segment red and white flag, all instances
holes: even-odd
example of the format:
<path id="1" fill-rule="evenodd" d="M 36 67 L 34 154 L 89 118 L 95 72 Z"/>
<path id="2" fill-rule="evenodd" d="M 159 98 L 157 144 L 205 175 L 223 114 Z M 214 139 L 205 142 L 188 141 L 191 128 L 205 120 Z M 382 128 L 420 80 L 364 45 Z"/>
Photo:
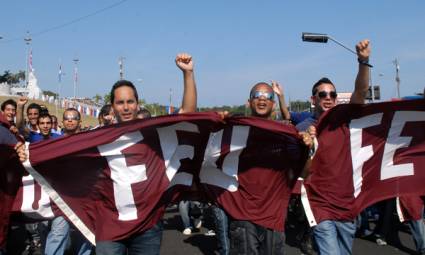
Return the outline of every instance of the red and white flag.
<path id="1" fill-rule="evenodd" d="M 24 164 L 32 175 L 64 214 L 78 227 L 89 240 L 120 240 L 151 228 L 161 218 L 168 203 L 176 200 L 183 196 L 190 196 L 193 187 L 198 187 L 197 195 L 220 204 L 232 218 L 251 221 L 260 225 L 278 230 L 282 230 L 291 189 L 302 168 L 307 157 L 307 150 L 299 138 L 294 127 L 267 120 L 252 118 L 229 118 L 224 124 L 216 113 L 196 113 L 155 118 L 135 121 L 109 126 L 63 138 L 31 144 L 29 150 L 29 160 Z"/>
<path id="2" fill-rule="evenodd" d="M 425 161 L 425 101 L 421 100 L 409 101 L 390 102 L 366 105 L 356 105 L 352 104 L 340 105 L 329 111 L 319 122 L 317 128 L 319 145 L 315 156 L 313 160 L 309 177 L 305 181 L 305 186 L 303 202 L 310 224 L 314 225 L 324 220 L 352 220 L 366 207 L 379 201 L 398 196 L 419 196 L 425 194 L 425 173 L 424 169 Z"/>

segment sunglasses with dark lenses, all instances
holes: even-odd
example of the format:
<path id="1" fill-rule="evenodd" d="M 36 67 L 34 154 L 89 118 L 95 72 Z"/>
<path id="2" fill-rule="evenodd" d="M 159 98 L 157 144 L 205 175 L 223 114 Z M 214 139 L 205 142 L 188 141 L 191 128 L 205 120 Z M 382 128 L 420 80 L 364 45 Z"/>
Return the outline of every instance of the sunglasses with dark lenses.
<path id="1" fill-rule="evenodd" d="M 81 119 L 77 116 L 64 116 L 64 118 L 62 119 L 67 120 L 76 120 L 77 121 Z"/>
<path id="2" fill-rule="evenodd" d="M 337 96 L 337 92 L 333 91 L 329 92 L 325 91 L 321 91 L 317 93 L 318 97 L 322 99 L 325 98 L 329 95 L 332 99 L 335 99 Z"/>
<path id="3" fill-rule="evenodd" d="M 250 98 L 253 99 L 258 99 L 262 96 L 264 97 L 268 100 L 273 100 L 274 98 L 274 93 L 270 92 L 259 91 L 255 91 L 251 94 Z"/>

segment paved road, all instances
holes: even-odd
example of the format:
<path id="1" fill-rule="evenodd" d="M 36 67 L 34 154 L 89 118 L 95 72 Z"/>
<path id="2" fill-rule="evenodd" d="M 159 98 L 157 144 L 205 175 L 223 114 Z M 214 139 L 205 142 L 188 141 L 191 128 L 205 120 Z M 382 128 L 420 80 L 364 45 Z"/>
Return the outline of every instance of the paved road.
<path id="1" fill-rule="evenodd" d="M 164 227 L 163 238 L 160 255 L 190 255 L 213 254 L 218 254 L 217 249 L 215 236 L 207 236 L 203 234 L 208 230 L 206 228 L 202 227 L 199 232 L 196 232 L 189 236 L 186 236 L 181 233 L 181 220 L 176 207 L 175 209 L 169 209 L 164 217 Z M 356 238 L 354 243 L 353 254 L 369 254 L 373 255 L 386 254 L 390 255 L 401 254 L 415 254 L 414 249 L 414 245 L 411 236 L 405 232 L 399 232 L 400 239 L 403 246 L 395 247 L 390 245 L 386 246 L 377 246 L 373 240 L 367 240 Z M 23 245 L 24 240 L 16 240 L 21 238 L 16 238 L 16 236 L 23 237 L 17 233 L 14 238 L 11 239 L 9 244 L 14 251 L 9 253 L 12 255 L 28 255 L 28 252 L 22 252 L 25 246 Z M 300 250 L 296 247 L 287 244 L 285 248 L 285 254 L 290 255 L 301 254 Z M 69 255 L 75 253 L 71 249 L 67 254 Z M 287 237 L 287 243 L 289 239 L 291 238 Z"/>
<path id="2" fill-rule="evenodd" d="M 164 228 L 163 239 L 161 249 L 161 255 L 185 255 L 218 254 L 217 251 L 216 241 L 214 236 L 205 236 L 204 234 L 207 230 L 201 227 L 200 232 L 194 233 L 190 236 L 186 236 L 181 233 L 181 222 L 177 210 L 169 210 L 164 217 Z M 415 254 L 413 241 L 409 233 L 399 232 L 400 239 L 403 246 L 397 248 L 391 245 L 383 246 L 379 246 L 372 240 L 367 240 L 356 238 L 354 242 L 353 250 L 353 254 L 369 254 L 373 255 L 386 254 L 390 255 L 403 254 Z M 286 255 L 290 255 L 301 254 L 300 250 L 296 247 L 292 247 L 288 244 L 285 248 Z"/>

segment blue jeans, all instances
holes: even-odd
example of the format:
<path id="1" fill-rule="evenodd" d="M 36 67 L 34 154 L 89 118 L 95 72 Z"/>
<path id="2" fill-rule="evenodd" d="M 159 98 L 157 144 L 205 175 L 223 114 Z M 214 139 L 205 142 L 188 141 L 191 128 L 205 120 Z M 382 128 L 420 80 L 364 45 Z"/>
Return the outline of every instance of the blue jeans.
<path id="1" fill-rule="evenodd" d="M 70 231 L 70 226 L 68 222 L 61 216 L 60 216 L 53 219 L 51 223 L 51 228 L 46 239 L 45 252 L 46 255 L 54 255 L 58 254 L 63 255 L 64 253 L 70 238 L 69 229 Z"/>
<path id="2" fill-rule="evenodd" d="M 313 233 L 318 249 L 318 253 L 321 255 L 327 254 L 332 255 L 341 255 L 352 254 L 352 248 L 353 242 L 355 235 L 356 229 L 356 225 L 355 221 L 340 221 L 326 220 L 321 222 L 313 228 Z"/>
<path id="3" fill-rule="evenodd" d="M 280 232 L 269 229 L 247 221 L 242 221 L 232 220 L 230 223 L 230 254 L 239 255 L 245 254 L 254 255 L 265 254 L 263 255 L 280 254 L 284 254 L 284 232 Z"/>
<path id="4" fill-rule="evenodd" d="M 72 241 L 73 244 L 72 245 L 77 248 L 76 249 L 78 255 L 90 255 L 92 250 L 95 247 L 81 234 L 82 233 L 78 231 Z"/>
<path id="5" fill-rule="evenodd" d="M 189 228 L 191 227 L 190 220 L 189 211 L 190 201 L 180 201 L 178 206 L 180 215 L 182 220 L 183 225 L 183 229 Z"/>
<path id="6" fill-rule="evenodd" d="M 160 220 L 155 226 L 143 233 L 135 235 L 123 240 L 117 241 L 101 241 L 97 242 L 96 247 L 96 255 L 138 255 L 142 254 L 151 255 L 159 255 L 162 236 L 163 225 Z"/>
<path id="7" fill-rule="evenodd" d="M 425 226 L 423 220 L 424 219 L 422 219 L 414 221 L 415 220 L 412 220 L 408 221 L 408 225 L 409 225 L 416 248 L 416 250 L 420 253 L 421 253 L 425 252 Z"/>
<path id="8" fill-rule="evenodd" d="M 212 206 L 212 208 L 211 208 L 214 220 L 216 235 L 218 243 L 218 250 L 220 255 L 228 255 L 230 250 L 230 246 L 228 230 L 229 228 L 228 222 L 228 218 L 225 212 L 220 208 L 216 206 Z"/>

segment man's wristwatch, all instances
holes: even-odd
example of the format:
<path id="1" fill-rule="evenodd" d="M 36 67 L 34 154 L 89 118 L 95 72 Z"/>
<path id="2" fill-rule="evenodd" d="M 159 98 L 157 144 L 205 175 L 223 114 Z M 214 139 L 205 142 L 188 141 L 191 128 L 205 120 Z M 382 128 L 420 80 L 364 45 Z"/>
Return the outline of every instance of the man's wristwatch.
<path id="1" fill-rule="evenodd" d="M 359 57 L 358 59 L 358 63 L 364 65 L 365 65 L 372 68 L 373 67 L 370 63 L 369 65 L 369 60 L 368 59 L 366 60 L 361 60 Z"/>

